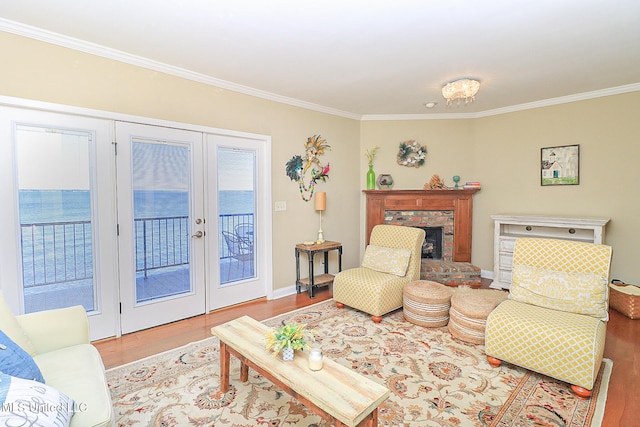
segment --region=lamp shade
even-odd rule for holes
[[[323,211],[326,210],[326,192],[317,192],[315,195],[315,210],[319,211]]]

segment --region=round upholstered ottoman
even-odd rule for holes
[[[485,332],[486,320],[488,316],[495,307],[507,298],[508,293],[500,290],[458,288],[453,294],[451,300],[450,317],[448,328],[452,336],[463,341],[476,344],[484,344],[485,340]]]
[[[449,320],[449,313],[450,301],[452,294],[452,290],[446,286],[442,284],[430,281],[413,281],[415,282],[406,283],[403,288],[403,313],[406,320],[417,325],[428,327],[438,327],[445,326]]]

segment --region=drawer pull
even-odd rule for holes
[[[569,234],[575,234],[576,232],[577,231],[573,228],[571,228],[568,230]]]
[[[531,226],[527,226],[525,227],[526,231],[532,231],[532,227]]]

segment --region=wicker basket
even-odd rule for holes
[[[619,280],[613,279],[610,285],[609,305],[613,308],[631,319],[640,319],[640,287],[631,284],[627,284]]]

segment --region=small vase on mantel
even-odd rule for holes
[[[367,180],[366,189],[369,190],[375,190],[376,186],[376,177],[375,173],[373,169],[373,164],[369,164],[369,166],[367,174]]]

